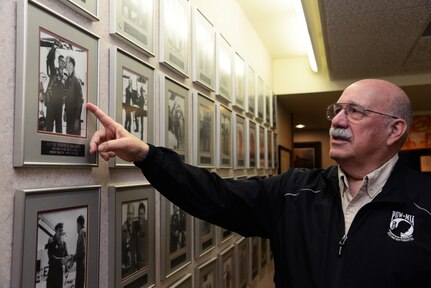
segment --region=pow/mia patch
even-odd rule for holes
[[[414,220],[415,216],[396,211],[393,211],[387,234],[393,239],[397,241],[405,242],[414,240],[413,236],[414,230]]]

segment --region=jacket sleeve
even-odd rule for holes
[[[255,177],[244,180],[223,179],[216,174],[204,169],[189,165],[182,162],[176,153],[169,149],[150,145],[150,150],[145,160],[141,162],[135,162],[136,166],[140,168],[147,179],[157,190],[169,200],[190,214],[194,216],[245,236],[256,236],[269,238],[271,229],[277,214],[280,213],[281,205],[279,199],[278,176],[271,177],[264,180],[260,177]]]

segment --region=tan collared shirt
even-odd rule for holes
[[[339,184],[345,221],[345,233],[346,235],[354,218],[358,211],[366,204],[370,202],[381,192],[383,187],[388,179],[392,170],[399,158],[397,154],[383,165],[364,177],[359,191],[355,197],[351,195],[346,174],[342,170],[338,165],[338,174]]]

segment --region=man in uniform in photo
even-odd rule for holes
[[[133,220],[135,213],[135,206],[130,202],[127,206],[127,218],[122,227],[122,277],[129,275],[137,270],[136,267],[137,262],[136,235],[136,228],[134,225]]]
[[[65,233],[63,229],[65,224],[59,222],[55,227],[55,232],[54,236],[50,237],[45,247],[48,251],[48,263],[49,269],[47,279],[47,283],[46,288],[62,288],[63,284],[64,276],[63,269],[69,260],[69,256],[66,243],[64,240]]]
[[[131,123],[132,103],[132,91],[133,93],[132,86],[132,80],[133,79],[129,78],[127,87],[125,90],[125,102],[123,106],[125,110],[125,119],[124,128],[129,132],[131,132]]]
[[[68,77],[66,81],[66,85],[65,104],[65,112],[64,116],[66,124],[66,133],[74,135],[81,135],[81,118],[82,106],[84,101],[82,91],[82,85],[80,80],[76,77],[75,72],[75,59],[69,55],[66,59],[66,68],[68,73]]]
[[[53,132],[54,130],[54,124],[55,126],[55,133],[62,133],[62,117],[63,107],[65,95],[65,83],[64,70],[66,67],[66,63],[63,55],[58,55],[58,67],[54,71],[56,72],[51,72],[50,80],[47,89],[45,96],[46,116],[46,131]]]
[[[78,237],[76,247],[76,252],[71,258],[69,264],[69,269],[72,267],[74,262],[76,262],[76,269],[75,288],[84,288],[85,278],[85,270],[86,248],[87,244],[86,242],[85,219],[81,214],[77,219],[77,229]]]
[[[148,222],[145,216],[146,210],[145,204],[141,202],[138,208],[138,219],[139,220],[135,221],[137,234],[137,268],[140,269],[148,265],[148,253],[149,255],[148,246]]]

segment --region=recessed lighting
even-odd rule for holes
[[[300,129],[305,128],[305,125],[301,124],[299,124],[295,126],[296,128]]]

